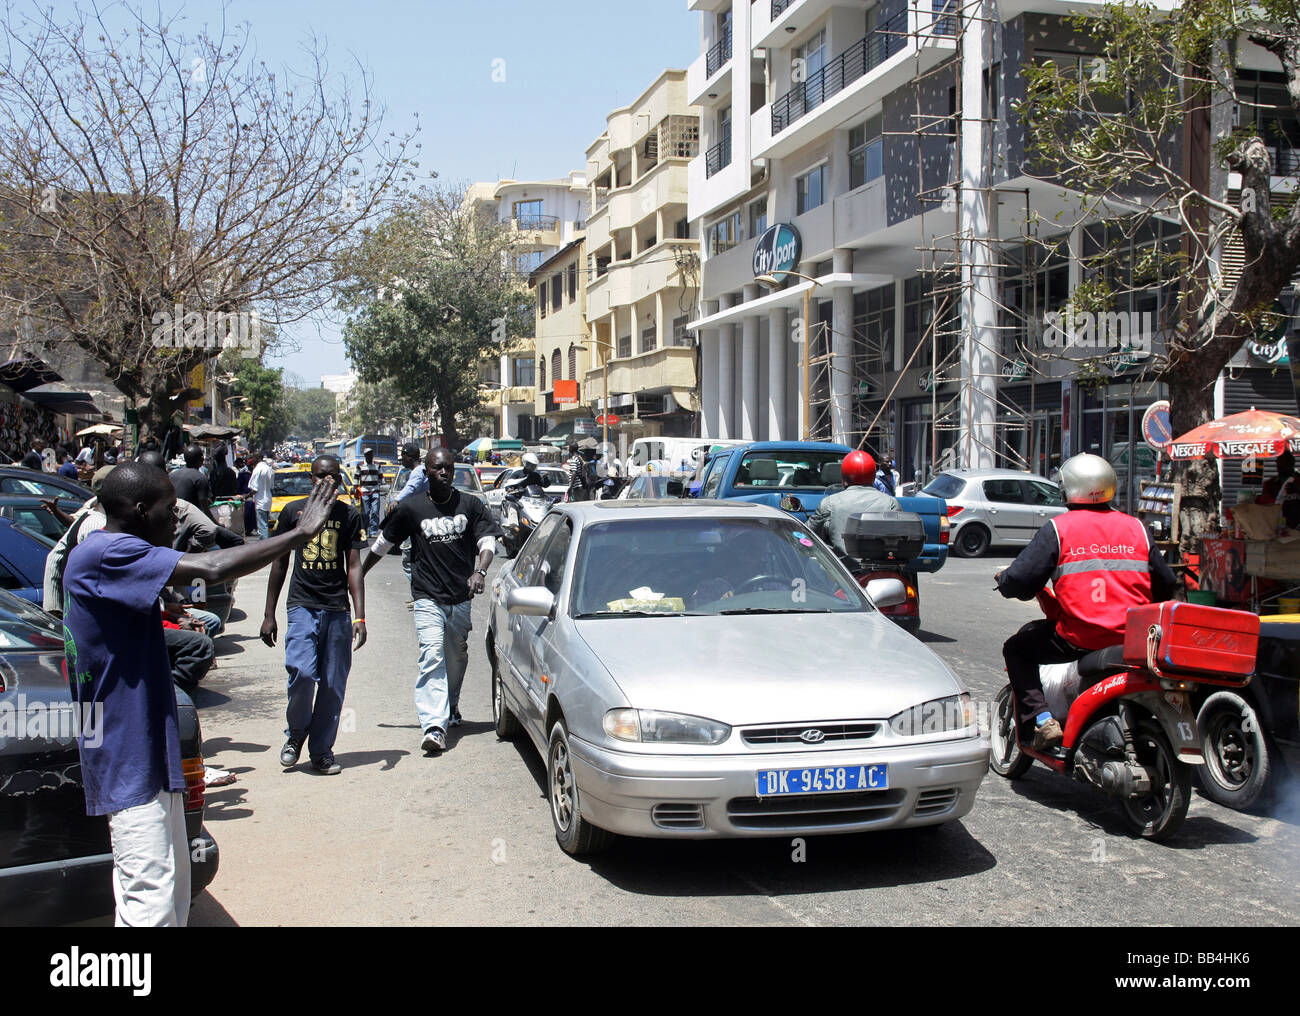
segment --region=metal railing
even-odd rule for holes
[[[802,116],[821,105],[849,85],[904,48],[907,36],[907,10],[903,9],[879,26],[772,104],[772,135],[776,135]]]
[[[706,77],[712,77],[732,56],[732,34],[730,30],[706,53]]]
[[[772,0],[771,5],[771,20],[774,21],[797,0]]]
[[[516,217],[516,228],[521,231],[552,231],[558,228],[559,220],[558,216],[544,215],[524,215]]]
[[[710,177],[731,163],[731,137],[728,133],[720,142],[706,151],[706,177]]]

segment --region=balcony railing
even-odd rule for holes
[[[772,135],[776,135],[805,114],[821,105],[849,85],[904,48],[907,35],[907,10],[902,10],[857,42],[772,104]]]
[[[934,17],[932,32],[937,35],[955,36],[957,27],[956,8],[956,0],[931,0]]]
[[[553,231],[558,228],[559,220],[557,216],[545,215],[523,215],[516,218],[516,228],[521,231]]]
[[[731,163],[731,137],[728,133],[720,142],[706,151],[706,177],[710,177]]]
[[[771,0],[771,20],[774,21],[797,0]]]
[[[706,54],[706,77],[712,77],[732,56],[732,34],[729,29],[725,34]]]

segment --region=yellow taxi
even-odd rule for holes
[[[299,463],[288,467],[275,470],[272,490],[273,498],[270,511],[270,527],[274,529],[280,512],[290,503],[305,497],[310,493],[313,482],[310,473],[310,463]],[[349,505],[358,506],[353,494],[355,486],[353,478],[346,468],[341,468],[342,480],[338,500]]]

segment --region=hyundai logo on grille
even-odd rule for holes
[[[800,740],[810,744],[818,743],[824,740],[826,735],[820,729],[810,729],[802,732],[799,736]]]

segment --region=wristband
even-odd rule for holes
[[[481,575],[485,577],[488,573],[486,569],[476,569],[476,573]]]
[[[358,618],[353,620],[352,624],[364,624],[366,623],[364,618]]]

